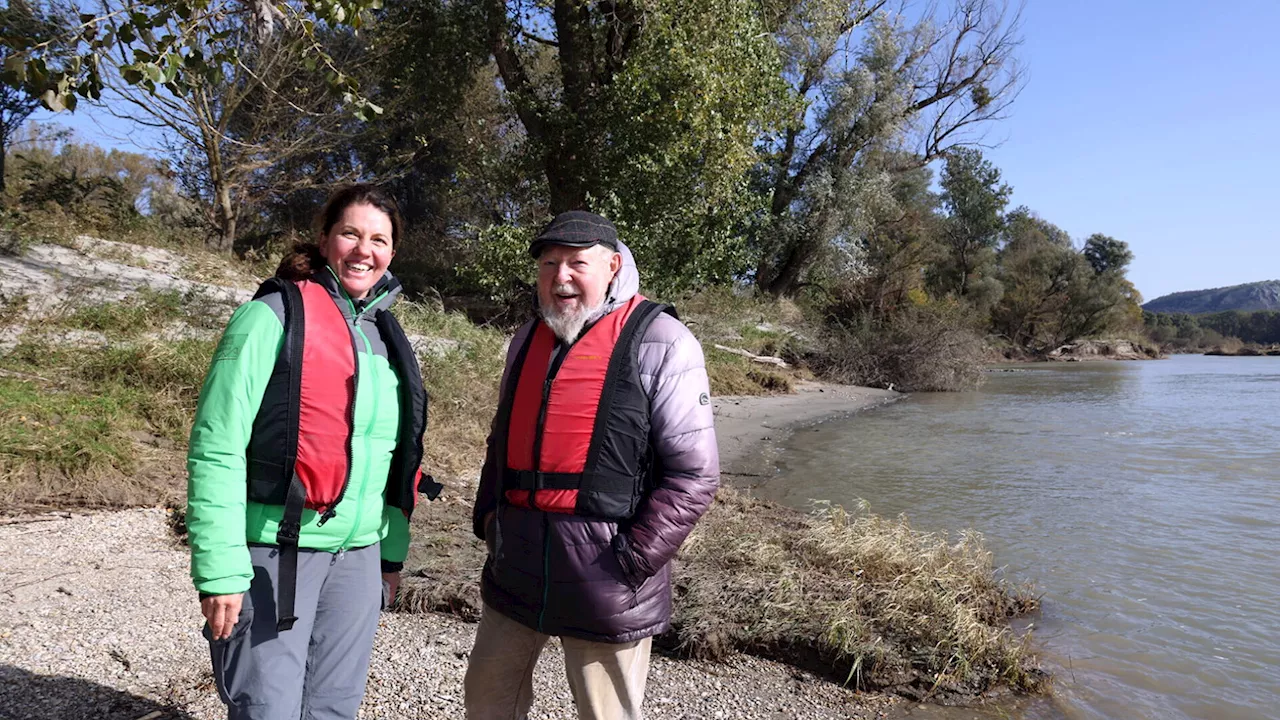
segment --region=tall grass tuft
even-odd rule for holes
[[[664,640],[681,652],[704,658],[720,658],[739,651],[790,662],[862,689],[887,689],[918,698],[940,695],[973,696],[1001,686],[1030,692],[1041,688],[1042,678],[1023,642],[1008,629],[1007,619],[1035,610],[1038,601],[1027,588],[1011,588],[999,580],[980,535],[964,532],[957,540],[913,530],[904,518],[890,519],[821,504],[809,515],[751,498],[724,487],[682,551],[676,575],[678,596],[673,632]]]

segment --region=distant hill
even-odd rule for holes
[[[1280,279],[1220,288],[1172,293],[1152,300],[1142,306],[1145,311],[1164,313],[1208,313],[1235,310],[1241,311],[1280,310]]]

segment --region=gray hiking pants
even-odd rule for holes
[[[213,672],[219,695],[228,708],[228,720],[354,720],[363,696],[382,597],[379,545],[336,553],[299,549],[295,614],[298,619],[290,631],[276,631],[276,592],[279,548],[264,546],[249,547],[255,574],[230,638],[210,643]],[[211,637],[206,624],[205,638]]]

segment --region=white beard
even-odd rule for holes
[[[545,323],[562,342],[571,343],[576,340],[586,325],[604,316],[606,308],[604,298],[594,307],[564,312],[553,306],[548,307],[544,305],[540,307],[540,315]]]

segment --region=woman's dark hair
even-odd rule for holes
[[[403,222],[399,209],[392,197],[376,186],[362,183],[345,186],[334,191],[329,197],[317,217],[319,224],[318,230],[321,235],[327,235],[340,219],[347,208],[354,205],[365,204],[375,207],[388,216],[392,225],[392,243],[393,247],[400,242]]]
[[[341,187],[332,192],[316,216],[316,229],[320,235],[327,235],[341,218],[346,209],[354,205],[367,204],[385,213],[392,224],[392,247],[398,246],[402,234],[403,220],[397,205],[391,196],[376,186],[369,184],[361,183]],[[317,243],[312,241],[296,244],[290,253],[284,256],[276,271],[276,276],[290,280],[299,280],[308,278],[326,262]]]

